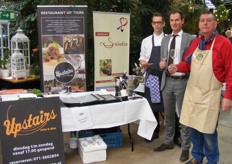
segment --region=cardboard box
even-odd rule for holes
[[[106,160],[106,150],[107,146],[105,142],[103,140],[99,135],[95,135],[95,136],[83,138],[79,138],[78,143],[78,150],[83,163],[88,163],[104,161]]]

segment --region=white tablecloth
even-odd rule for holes
[[[63,132],[73,131],[77,131],[87,129],[106,128],[124,125],[137,121],[139,121],[138,129],[137,134],[146,139],[151,139],[153,132],[157,125],[157,122],[155,118],[147,100],[143,98],[144,99],[139,99],[133,100],[114,103],[94,105],[90,106],[80,107],[61,107],[62,126]],[[78,119],[83,111],[88,111],[91,118],[91,123],[88,127],[84,126],[82,127]]]
[[[157,122],[155,118],[148,102],[145,98],[141,98],[143,99],[138,99],[114,103],[94,105],[90,106],[80,107],[70,107],[72,108],[65,107],[61,107],[61,114],[62,128],[63,132],[76,131],[84,130],[89,129],[106,128],[124,125],[137,121],[139,122],[137,134],[146,139],[151,139],[153,132],[157,125]],[[76,97],[84,95],[89,94],[88,92],[84,92],[80,93],[63,94],[53,95],[47,95],[44,97],[60,97],[60,98],[69,96]],[[3,101],[16,100],[21,96],[18,95],[2,95]],[[108,94],[110,93],[95,92],[91,92],[91,93],[104,94]]]

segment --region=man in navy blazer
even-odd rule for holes
[[[170,74],[167,70],[167,66],[172,63],[177,64],[182,61],[182,57],[194,38],[192,35],[183,32],[182,27],[184,23],[184,17],[182,11],[172,11],[170,15],[170,20],[169,18],[170,25],[172,29],[172,34],[164,37],[161,44],[161,58],[167,60],[160,60],[160,68],[164,70],[162,75],[161,88],[163,96],[165,121],[164,126],[165,124],[165,139],[164,143],[157,147],[152,150],[157,151],[163,151],[169,149],[174,149],[175,120],[175,111],[179,116],[181,108],[188,77],[186,74],[178,72],[174,74]],[[181,143],[182,152],[180,158],[181,163],[189,159],[189,155],[190,144],[189,133],[189,128],[185,126],[181,125],[181,131],[182,145]]]

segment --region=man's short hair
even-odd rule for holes
[[[215,18],[214,14],[210,11],[205,11],[201,13],[200,16],[201,18],[201,15],[208,14],[208,15],[212,15],[214,20],[215,20]]]
[[[151,21],[153,21],[153,17],[161,17],[163,22],[165,22],[165,18],[164,17],[161,13],[157,12],[153,13]]]
[[[174,10],[170,12],[170,15],[175,14],[179,14],[181,18],[182,21],[184,19],[184,15],[183,12],[182,12],[179,10]]]

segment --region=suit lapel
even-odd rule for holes
[[[181,48],[180,53],[181,59],[182,57],[186,47],[187,39],[186,33],[183,32],[181,43]]]
[[[165,49],[165,53],[167,54],[167,62],[168,64],[169,56],[169,52],[168,54],[169,50],[169,42],[171,38],[171,35],[168,35],[166,41],[165,45],[166,43],[165,47],[168,47]]]

